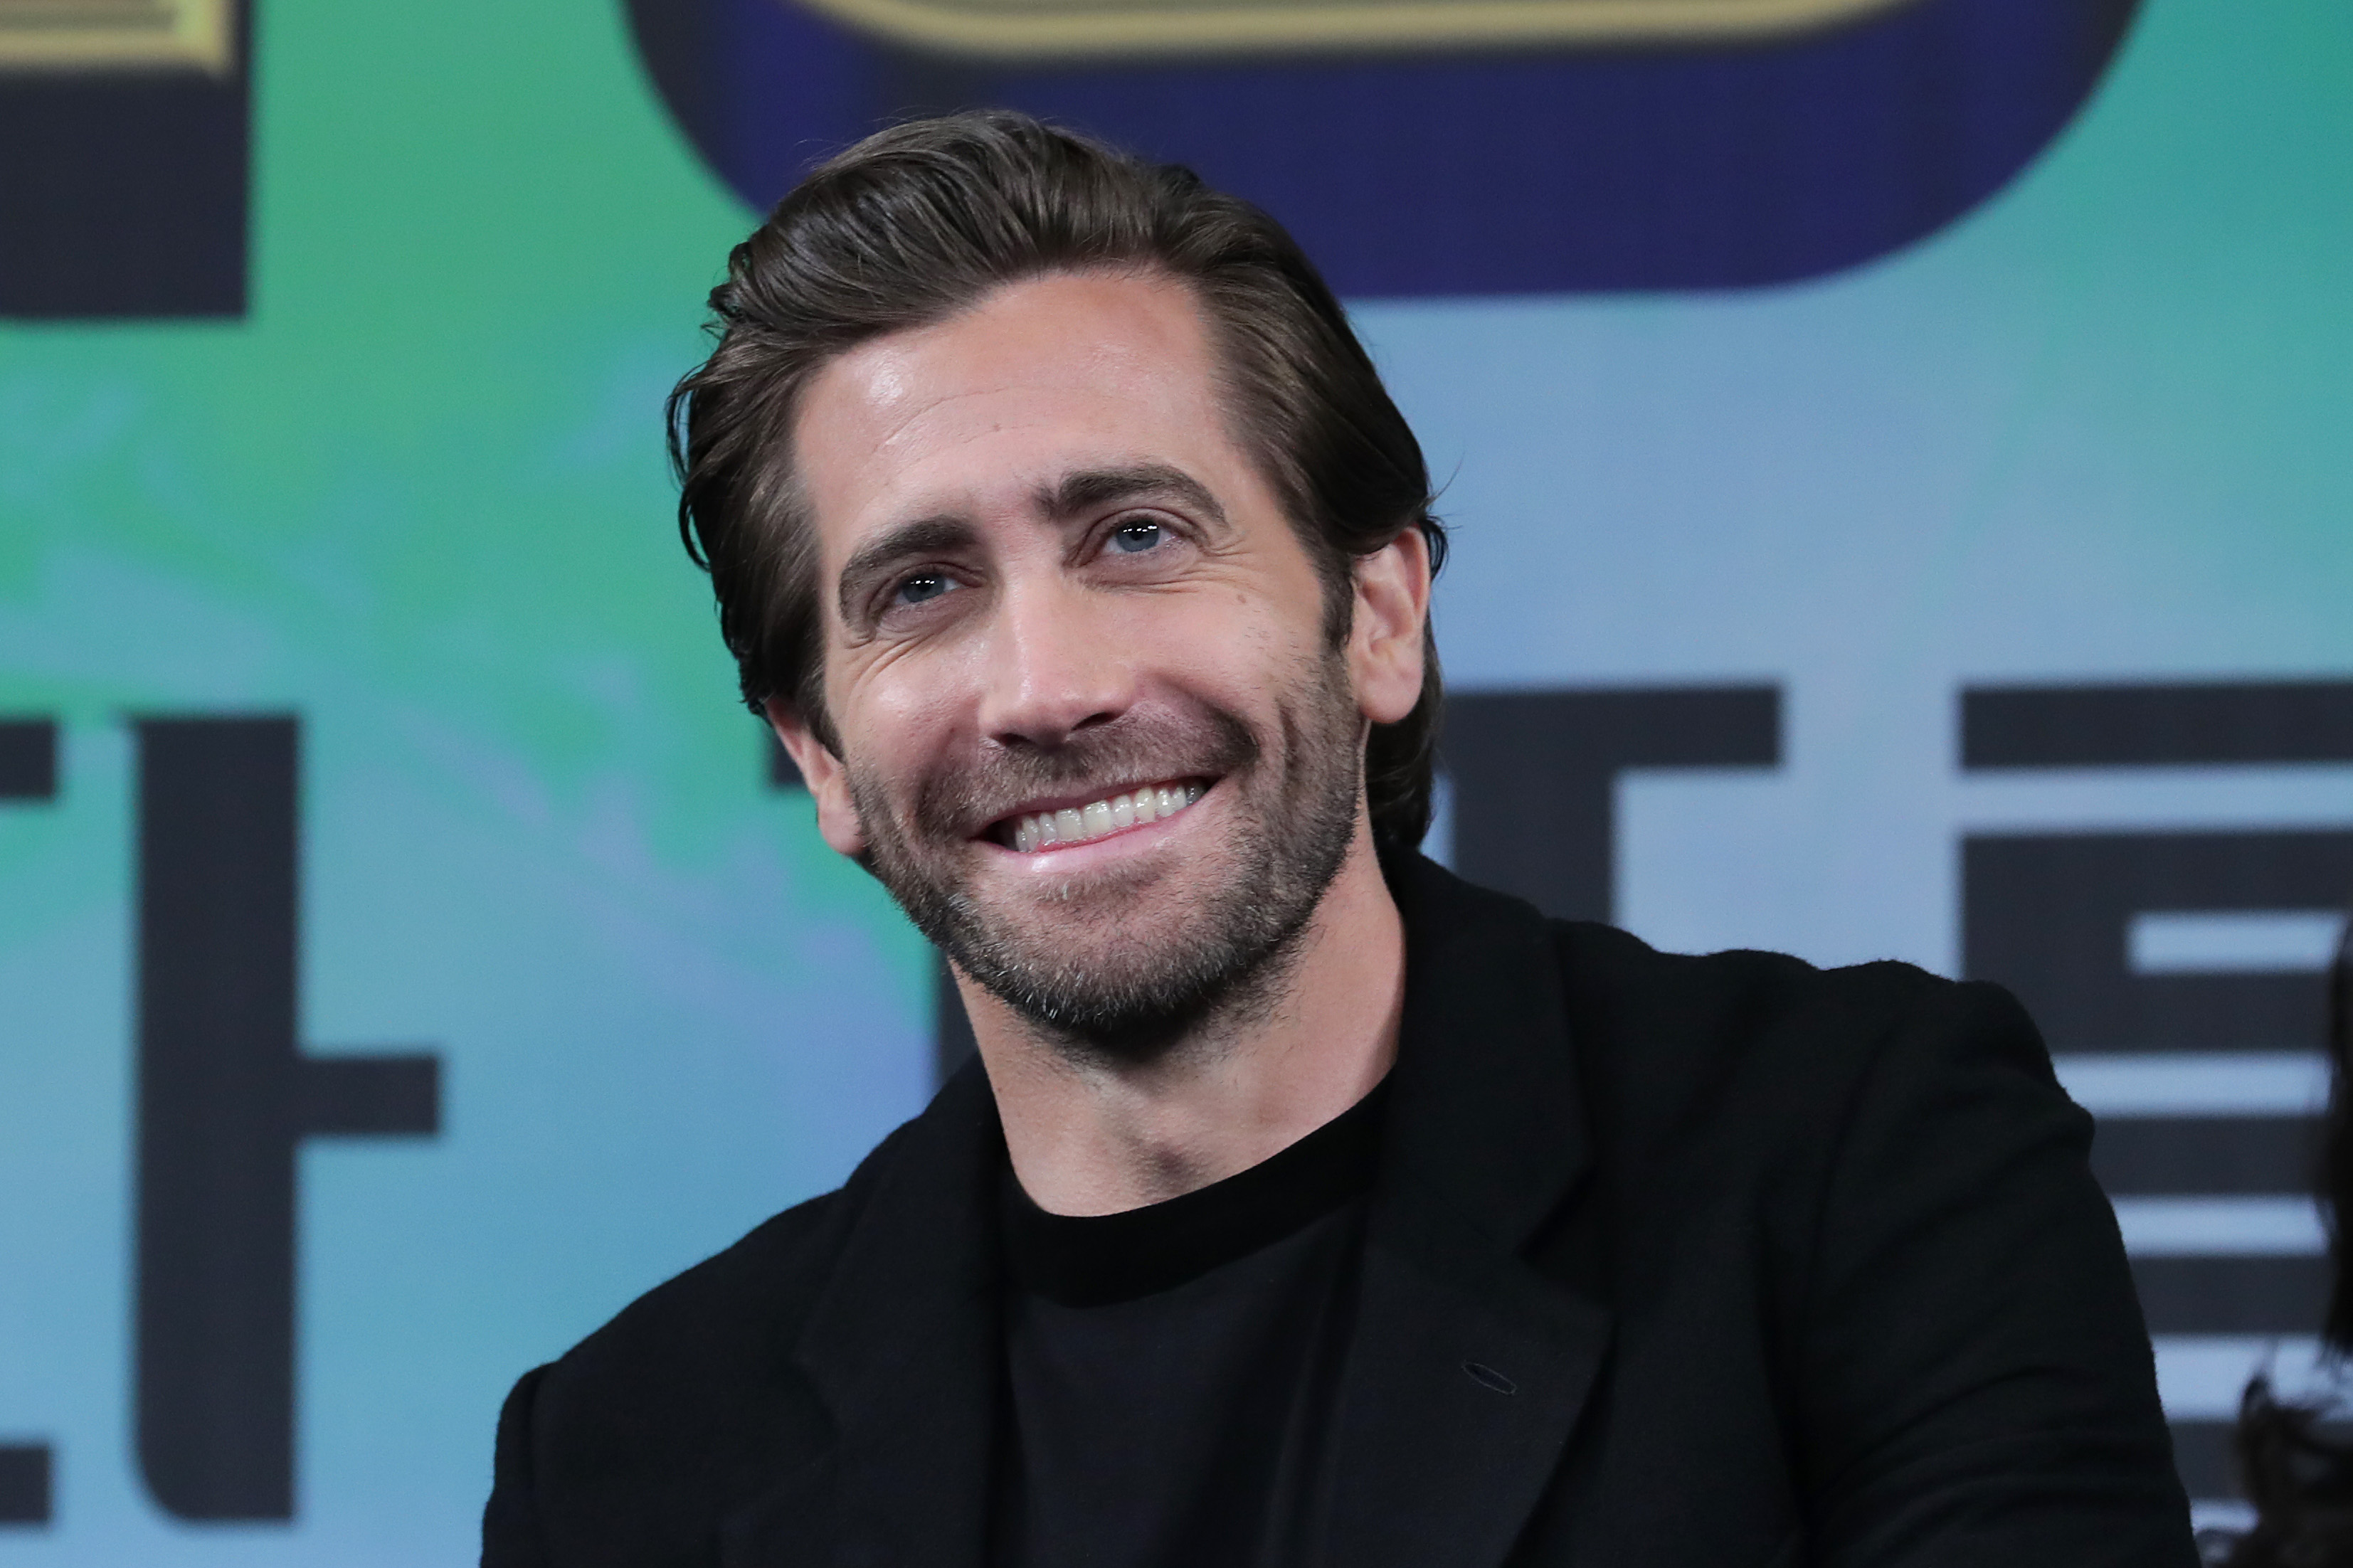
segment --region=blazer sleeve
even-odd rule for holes
[[[522,1376],[504,1402],[496,1429],[492,1489],[483,1515],[481,1568],[548,1568],[550,1561],[538,1517],[533,1482],[533,1418],[538,1391],[547,1367],[537,1367]]]
[[[1926,987],[1881,1042],[1845,1110],[1821,1194],[1795,1380],[1816,1563],[1847,1568],[2194,1568],[2198,1559],[2155,1385],[2153,1358],[2112,1210],[2088,1169],[2092,1121],[2060,1089],[2038,1032],[2013,997],[1989,984]]]

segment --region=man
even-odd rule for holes
[[[652,1293],[514,1391],[501,1420],[484,1561],[501,1564],[1497,1565],[2186,1567],[2195,1560],[2116,1227],[2085,1166],[2089,1121],[2058,1089],[2033,1027],[2003,993],[1884,963],[1828,973],[1767,953],[1672,958],[1606,927],[1554,922],[1422,860],[1439,686],[1427,605],[1442,543],[1421,455],[1329,293],[1282,230],[1246,205],[1023,118],[995,113],[910,124],[875,136],[812,175],[732,258],[716,350],[674,397],[683,528],[710,569],[743,683],[808,781],[828,843],[870,868],[952,962],[980,1055],[849,1180]]]

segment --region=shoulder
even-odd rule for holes
[[[1741,950],[1694,956],[1659,952],[1623,931],[1589,922],[1549,921],[1571,1041],[1588,1090],[1622,1142],[1679,1142],[1703,1132],[1717,1143],[1772,1143],[1812,1156],[1828,1154],[1862,1122],[1895,1105],[1957,1110],[1965,1101],[1997,1101],[2073,1133],[2081,1118],[2059,1089],[2040,1034],[2015,998],[1996,984],[1949,980],[1906,963],[1884,961],[1827,969],[1785,954]]]
[[[1592,922],[1556,921],[1548,922],[1572,1023],[1594,1047],[1618,1051],[1640,1043],[1650,1052],[1678,1058],[1771,1050],[1864,1060],[1909,1036],[1979,1035],[2008,1047],[2033,1044],[2027,1056],[2045,1060],[2031,1024],[2016,1000],[1999,985],[1947,979],[1906,962],[1889,959],[1827,969],[1784,953],[1743,949],[1694,955],[1661,952],[1623,931]]]
[[[1993,1070],[2035,1085],[2063,1105],[2040,1037],[2016,1001],[1997,986],[1947,979],[1894,960],[1827,969],[1783,953],[1743,950],[1696,955],[1661,952],[1625,931],[1600,923],[1547,919],[1523,900],[1468,883],[1419,856],[1385,865],[1409,928],[1409,965],[1419,966],[1431,1016],[1447,1033],[1505,1031],[1535,1050],[1566,1049],[1600,1134],[1630,1145],[1653,1135],[1816,1136],[1831,1129],[1862,1100],[1910,1093],[1942,1075]]]
[[[788,1354],[798,1328],[813,1307],[873,1188],[896,1161],[914,1122],[896,1130],[865,1157],[843,1185],[771,1216],[731,1246],[646,1292],[565,1354],[552,1370],[584,1380],[655,1363],[667,1373],[688,1371],[692,1363],[712,1362],[737,1372],[746,1359]]]
[[[847,1188],[819,1195],[773,1216],[722,1251],[649,1290],[560,1358],[551,1370],[554,1384],[586,1385],[655,1371],[669,1378],[702,1365],[731,1372],[771,1353],[789,1353],[792,1327],[805,1317],[828,1272],[855,1201]]]
[[[1918,1014],[1951,1009],[2021,1018],[2013,1001],[1997,986],[1952,981],[1905,962],[1886,960],[1827,969],[1784,953],[1743,949],[1694,955],[1662,952],[1618,929],[1589,921],[1547,921],[1562,974],[1565,995],[1576,1022],[1605,1042],[1638,1029],[1655,1042],[1674,1041],[1703,1050],[1790,1033],[1824,1045],[1833,1037],[1851,1043],[1874,1038]]]
[[[821,1439],[824,1416],[792,1358],[803,1327],[825,1289],[879,1170],[889,1165],[904,1129],[877,1147],[843,1187],[800,1204],[768,1219],[727,1248],[648,1291],[553,1363],[528,1377],[518,1439],[529,1445],[533,1482],[543,1503],[558,1493],[583,1502],[616,1489],[639,1494],[661,1474],[700,1491],[740,1492],[753,1479],[733,1473],[779,1462]]]

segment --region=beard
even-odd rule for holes
[[[1278,696],[1265,733],[1225,708],[1135,710],[1076,732],[1054,749],[985,744],[977,756],[941,763],[919,780],[903,812],[874,773],[845,758],[850,793],[868,842],[865,863],[918,928],[965,973],[1071,1055],[1132,1063],[1153,1060],[1216,1023],[1239,1024],[1271,1003],[1314,913],[1338,873],[1356,834],[1362,791],[1361,725],[1340,649],[1328,649],[1305,677]],[[972,837],[1029,801],[1049,795],[1178,778],[1210,778],[1226,796],[1223,832],[1175,862],[1161,855],[995,899],[976,889],[976,863],[988,854]]]

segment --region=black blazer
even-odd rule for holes
[[[2150,1352],[2111,1211],[2086,1168],[2091,1121],[2063,1096],[2032,1025],[2007,993],[1886,962],[1829,973],[1770,953],[1666,956],[1609,927],[1556,921],[1412,857],[1389,868],[1408,930],[1408,996],[1338,1419],[1338,1479],[1322,1560],[1339,1568],[2191,1568],[2197,1558],[2154,1387]],[[796,1207],[642,1299],[566,1355],[522,1377],[501,1417],[483,1560],[491,1566],[727,1564],[733,1568],[981,1568],[1000,1362],[991,1192],[1003,1145],[985,1078],[970,1066],[866,1160],[842,1189]],[[1502,1373],[1510,1393],[1465,1373],[1466,1362]]]

